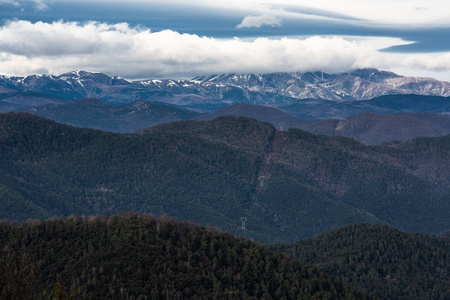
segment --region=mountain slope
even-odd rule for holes
[[[332,119],[316,120],[298,118],[271,107],[249,104],[237,103],[230,106],[223,108],[212,113],[203,114],[195,118],[197,120],[210,120],[221,116],[234,115],[247,117],[270,123],[279,128],[287,129],[291,127],[298,128],[316,134],[322,134],[330,136],[341,136],[350,137],[368,145],[374,145],[386,142],[409,140],[418,137],[429,137],[446,135],[450,133],[450,115],[427,113],[398,113],[390,114],[360,113],[347,118],[343,120]]]
[[[182,109],[172,106],[144,101],[137,101],[120,107],[109,105],[100,100],[91,98],[74,101],[68,104],[62,105],[50,105],[20,109],[22,111],[49,118],[58,122],[80,127],[91,128],[114,132],[131,132],[162,123],[194,118],[200,113]]]
[[[9,181],[1,191],[1,218],[25,219],[46,217],[53,215],[112,213],[131,210],[159,214],[165,213],[202,224],[217,226],[232,233],[252,237],[264,242],[299,239],[316,235],[347,224],[362,222],[387,223],[405,230],[438,233],[450,228],[449,218],[450,206],[448,202],[450,177],[445,175],[449,168],[448,137],[428,139],[386,147],[367,147],[349,139],[314,135],[297,129],[278,131],[270,124],[240,117],[224,117],[209,121],[182,121],[155,126],[139,134],[116,134],[67,126],[35,116],[17,113],[0,114],[0,176]],[[247,217],[247,230],[241,229],[241,217]],[[19,206],[30,202],[30,212]]]
[[[450,240],[429,235],[415,234],[401,232],[391,227],[379,225],[358,224],[344,227],[308,240],[299,241],[294,244],[286,244],[270,245],[270,249],[277,250],[293,256],[301,262],[315,265],[322,271],[345,281],[382,299],[449,299],[450,292]]]
[[[70,100],[55,96],[51,96],[34,92],[29,92],[25,91],[23,92],[15,90],[0,87],[0,112],[5,112],[19,109],[28,106],[40,106],[50,104],[64,104],[69,102]]]
[[[380,144],[384,142],[401,141],[410,140],[417,137],[426,137],[441,136],[450,134],[450,116],[440,114],[424,113],[399,113],[382,115],[373,113],[362,113],[350,117],[335,124],[333,135],[340,136],[351,137],[368,145],[373,145]],[[323,124],[307,130],[312,132],[317,133],[323,130]]]
[[[253,206],[262,213],[281,230],[285,230],[294,224],[310,224],[303,229],[307,232],[322,227],[320,222],[333,223],[339,209],[321,211],[322,219],[317,219],[315,208],[309,207],[307,199],[318,198],[314,191],[319,190],[328,199],[357,208],[359,213],[365,214],[369,217],[375,217],[400,228],[411,231],[421,231],[420,226],[428,227],[427,223],[431,220],[438,221],[439,227],[446,228],[450,225],[447,219],[442,213],[450,214],[450,205],[446,199],[449,195],[448,185],[450,176],[450,151],[449,146],[450,136],[435,138],[417,139],[410,143],[400,143],[394,146],[368,147],[344,138],[318,136],[291,128],[288,132],[276,131],[270,143],[261,155],[265,158],[258,172],[258,178],[262,176],[265,181],[258,191],[258,197]],[[201,124],[209,123],[186,122],[165,124],[150,128],[148,132],[187,132],[196,133],[195,127],[205,130]],[[287,208],[290,202],[293,206],[304,205],[300,212],[307,216],[303,219],[294,218]],[[211,121],[216,126],[228,126],[228,116]],[[222,141],[224,134],[219,132],[215,135],[206,137]],[[278,199],[280,194],[284,195],[283,202],[274,202],[273,199]],[[233,145],[233,137],[223,142]],[[304,202],[298,203],[299,195],[301,195]],[[264,199],[265,204],[258,203],[260,199]]]
[[[211,120],[223,116],[231,115],[252,118],[261,121],[270,123],[279,128],[282,121],[283,128],[288,129],[286,128],[293,127],[300,128],[317,123],[317,121],[309,119],[301,119],[280,110],[267,106],[258,105],[252,104],[236,103],[234,104],[220,109],[211,113],[203,114],[193,119],[196,120]]]
[[[37,288],[33,289],[34,294],[21,299],[47,299],[50,292],[73,291],[76,297],[82,299],[100,299],[111,298],[144,299],[180,298],[193,299],[282,299],[286,298],[297,299],[369,299],[373,298],[322,274],[315,267],[305,266],[244,239],[238,239],[229,234],[218,233],[217,229],[200,227],[191,223],[182,223],[164,216],[157,219],[149,214],[130,214],[110,217],[92,217],[88,219],[73,217],[64,222],[55,220],[16,225],[0,224],[1,265],[4,272],[0,278],[0,290],[5,299],[10,299],[5,293],[10,285],[21,285],[21,290],[30,283],[15,274],[32,269],[32,265],[38,265],[37,272],[42,281],[33,276]],[[28,265],[19,264],[23,257],[28,258]],[[59,279],[59,289],[54,287],[56,282],[55,273]],[[9,278],[11,274],[16,275],[15,282]],[[46,291],[46,298],[41,291]]]
[[[450,97],[445,97],[414,95],[392,95],[375,98],[368,101],[324,101],[316,99],[306,99],[301,101],[281,103],[273,105],[272,106],[297,117],[312,119],[343,119],[361,113],[372,112],[380,114],[389,114],[403,112],[424,112],[448,114],[450,111]]]

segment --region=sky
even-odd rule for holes
[[[450,82],[450,1],[446,0],[294,0],[223,0],[219,1],[193,0],[167,0],[161,1],[145,0],[0,0],[0,74],[19,76],[34,74],[48,74],[57,75],[75,70],[86,70],[133,79],[162,78],[190,78],[200,75],[227,73],[254,73],[322,71],[329,73],[342,73],[361,68],[377,68],[408,76],[431,77]]]

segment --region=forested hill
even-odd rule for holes
[[[432,233],[440,233],[450,228],[450,163],[450,137],[428,138],[387,146],[367,147],[351,139],[316,135],[296,129],[278,131],[270,124],[242,117],[223,117],[209,121],[186,121],[157,126],[140,134],[118,134],[72,127],[24,113],[7,113],[0,116],[0,219],[46,218],[77,213],[81,215],[112,214],[122,211],[135,211],[169,215],[201,224],[215,226],[232,233],[253,238],[261,242],[293,241],[315,236],[347,224],[363,222],[372,223],[386,223],[404,230]],[[247,217],[246,230],[242,229],[241,217]]]
[[[180,222],[164,216],[157,219],[151,214],[124,214],[120,216],[83,218],[72,217],[63,221],[57,220],[16,224],[0,223],[1,268],[0,289],[2,299],[48,299],[50,295],[73,296],[77,299],[374,299],[349,286],[320,273],[315,267],[302,265],[296,261],[270,251],[248,240],[225,233],[219,233],[217,229],[200,227],[192,223]]]
[[[358,224],[344,227],[308,240],[299,241],[294,244],[284,244],[272,245],[268,248],[289,254],[303,263],[314,264],[322,271],[383,299],[450,299],[450,239],[429,235],[406,233],[384,225]]]

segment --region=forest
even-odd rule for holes
[[[272,299],[372,299],[449,299],[449,265],[450,191],[450,137],[424,138],[378,146],[366,146],[348,138],[315,135],[297,129],[277,130],[270,124],[242,117],[222,117],[209,121],[183,121],[156,126],[133,134],[123,134],[73,127],[24,113],[0,114],[0,217],[1,221],[2,299],[41,298],[64,298],[97,299],[103,294],[113,299],[191,298]],[[241,216],[247,218],[246,229],[242,229]],[[33,296],[11,295],[13,291]]]
[[[202,227],[190,222],[181,222],[164,215],[158,218],[151,214],[123,213],[108,217],[99,215],[87,218],[76,216],[44,221],[31,220],[19,224],[4,222],[0,224],[1,265],[0,288],[2,299],[171,299],[376,299],[318,271],[316,267],[301,264],[285,255],[270,251],[248,239],[240,238],[211,227]]]
[[[450,137],[426,138],[380,146],[365,146],[349,138],[320,136],[295,129],[279,132],[271,124],[240,117],[223,117],[208,121],[183,121],[157,126],[135,134],[121,134],[73,127],[24,113],[0,113],[0,219],[24,221],[28,219],[43,219],[74,214],[89,216],[99,214],[111,215],[123,211],[134,211],[159,215],[165,214],[207,226],[214,226],[237,235],[252,238],[259,242],[272,243],[310,238],[348,224],[361,223],[387,224],[406,231],[438,234],[450,228],[450,165]],[[240,217],[248,218],[246,230],[241,229]]]
[[[292,244],[285,243],[268,246],[270,249],[285,253],[305,264],[313,264],[325,273],[350,284],[377,297],[384,299],[450,299],[450,238],[443,235],[439,236],[420,234],[406,233],[385,225],[357,224],[346,226],[310,239],[299,241]]]

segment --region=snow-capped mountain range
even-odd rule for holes
[[[328,74],[321,72],[296,73],[248,74],[227,74],[197,77],[190,80],[154,79],[142,80],[128,80],[117,76],[111,77],[101,73],[82,71],[75,71],[57,76],[49,75],[32,75],[25,77],[16,77],[0,76],[0,87],[12,90],[33,92],[70,99],[80,99],[90,97],[98,98],[106,102],[117,103],[128,103],[138,100],[147,100],[192,107],[201,107],[206,105],[219,106],[236,102],[260,104],[274,104],[284,102],[295,102],[301,99],[346,100],[366,100],[385,95],[414,94],[436,96],[450,96],[450,83],[428,78],[407,77],[398,75],[394,73],[372,69],[363,69],[343,74]]]

